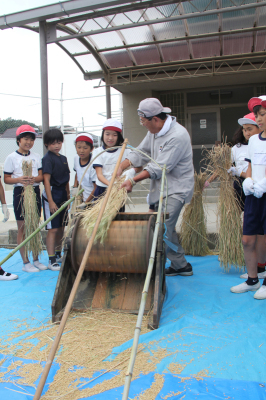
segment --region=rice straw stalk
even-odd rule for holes
[[[121,207],[125,205],[127,198],[127,193],[126,188],[120,189],[121,185],[125,179],[125,177],[116,178],[113,186],[106,206],[95,237],[94,243],[99,240],[102,244],[107,236],[107,232],[113,219],[115,218]],[[86,231],[88,238],[90,238],[93,230],[103,202],[104,201],[105,193],[96,200],[90,208],[85,210],[80,213],[83,217],[81,223]]]
[[[218,216],[220,221],[219,225],[218,248],[220,259],[220,266],[223,266],[226,271],[229,271],[230,267],[233,266],[241,271],[245,263],[242,242],[242,229],[241,208],[239,202],[236,197],[233,185],[234,178],[227,171],[231,166],[231,148],[225,143],[218,146],[214,146],[211,151],[206,151],[206,159],[209,163],[206,171],[212,174],[215,173],[220,182],[220,194],[218,204]]]
[[[208,239],[207,238],[206,219],[203,206],[203,198],[202,200],[203,187],[206,180],[207,174],[200,172],[198,175],[195,171],[194,178],[195,182],[194,189],[194,193],[190,203],[185,208],[183,215],[181,227],[181,243],[185,253],[195,256],[204,256],[209,254],[210,250],[207,243]]]
[[[38,211],[36,194],[32,185],[27,185],[29,186],[25,186],[22,192],[22,213],[24,220],[24,233],[25,237],[30,236],[39,226],[40,217]],[[26,243],[25,248],[26,253],[29,257],[31,251],[35,260],[42,251],[43,244],[40,231],[30,240]],[[23,161],[22,166],[23,175],[25,176],[32,177],[32,161]]]

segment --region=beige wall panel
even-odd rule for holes
[[[147,132],[145,128],[140,125],[139,118],[137,113],[137,109],[140,101],[144,99],[152,96],[152,90],[147,90],[143,91],[138,91],[133,93],[123,94],[123,123],[124,137],[128,138],[131,145],[135,147],[142,141]]]

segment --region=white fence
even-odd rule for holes
[[[7,156],[14,151],[18,149],[15,138],[2,138],[0,141],[0,170],[1,180],[5,190],[6,201],[10,208],[13,204],[13,186],[4,184],[4,163]],[[74,158],[76,154],[75,145],[74,147],[75,134],[68,134],[64,136],[64,142],[61,153],[67,156],[70,172],[70,184],[72,187],[74,183],[75,173],[73,169],[74,165]],[[37,153],[43,158],[43,143],[42,138],[36,138],[34,145],[31,151]]]

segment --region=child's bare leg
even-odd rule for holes
[[[24,239],[24,220],[17,220],[18,231],[17,236],[17,243],[18,245],[22,243]],[[24,264],[29,263],[29,260],[26,254],[25,250],[25,246],[24,246],[20,248],[20,253]]]
[[[256,249],[257,241],[257,235],[248,236],[243,234],[242,241],[244,249],[244,253],[245,259],[248,275],[251,278],[257,278],[257,274],[258,256]]]
[[[55,251],[56,241],[57,232],[59,228],[55,228],[53,229],[49,229],[47,234],[46,243],[47,251],[49,256],[55,255]]]
[[[60,265],[56,262],[56,257],[55,252],[57,240],[57,236],[59,236],[58,231],[59,230],[60,232],[60,228],[49,229],[48,232],[46,241],[46,245],[49,258],[49,263],[48,268],[54,271],[58,271],[60,269]]]
[[[56,238],[55,245],[55,251],[61,252],[62,247],[62,243],[64,231],[64,227],[59,227],[61,228],[57,228]]]
[[[257,271],[258,265],[258,255],[256,249],[257,235],[247,236],[249,235],[243,235],[242,240],[244,251],[245,260],[248,274],[248,278],[247,281],[241,284],[231,287],[231,292],[236,293],[244,293],[248,291],[256,291],[260,288],[260,284]]]
[[[266,260],[266,245],[264,235],[257,235],[256,251],[257,253],[258,259],[258,263],[261,264],[265,264]]]

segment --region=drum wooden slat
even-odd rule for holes
[[[86,272],[87,271],[126,273],[146,273],[150,254],[153,235],[155,218],[152,215],[149,221],[113,221],[110,226],[104,244],[97,243],[93,245],[90,255],[85,268]],[[82,260],[88,241],[84,228],[82,227],[79,219],[77,222],[73,233],[71,247],[72,265],[75,271],[77,272]]]

